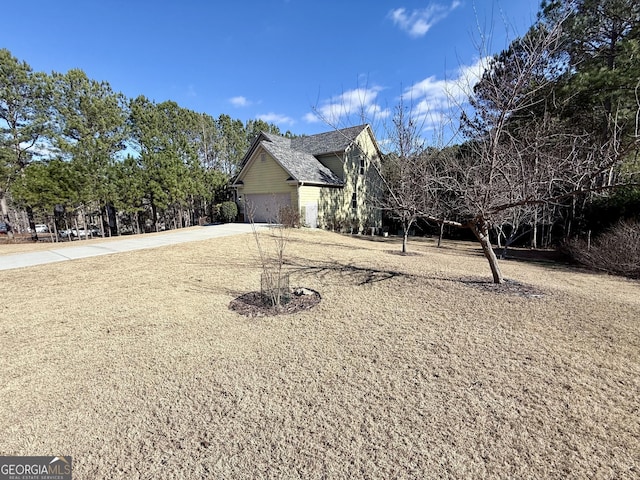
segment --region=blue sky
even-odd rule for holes
[[[451,99],[458,101],[463,95],[456,79],[476,76],[485,54],[498,52],[530,26],[538,10],[539,0],[261,0],[229,1],[65,0],[18,1],[4,4],[0,46],[9,49],[15,57],[30,64],[36,71],[61,72],[80,67],[91,79],[108,81],[113,89],[131,97],[144,95],[156,101],[173,100],[183,107],[217,116],[224,113],[244,121],[257,117],[297,134],[311,134],[332,129],[327,123],[341,127],[360,123],[360,112],[366,112],[366,120],[381,128],[402,95],[422,117],[426,136],[441,124]],[[477,48],[485,36],[487,46]]]

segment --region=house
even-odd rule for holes
[[[263,132],[254,141],[243,159],[240,170],[234,181],[240,211],[246,221],[265,222],[277,222],[283,207],[291,207],[299,212],[301,221],[306,226],[361,232],[373,227],[381,227],[382,217],[379,202],[382,192],[380,172],[381,153],[371,128],[368,124],[314,135],[289,138]]]

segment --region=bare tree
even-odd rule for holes
[[[514,242],[527,235],[530,235],[535,226],[537,207],[526,205],[525,206],[515,207],[495,215],[494,226],[498,248],[503,248],[499,258],[506,258],[508,249]]]
[[[279,308],[289,299],[289,274],[284,270],[285,258],[285,253],[289,240],[291,228],[284,218],[289,213],[283,209],[278,212],[272,222],[265,228],[259,226],[254,222],[255,212],[255,205],[248,203],[245,207],[245,211],[250,222],[254,239],[256,244],[261,271],[261,292],[266,302],[272,307]]]
[[[382,207],[390,211],[402,223],[405,235],[419,217],[445,225],[470,229],[478,240],[488,261],[495,283],[502,283],[504,279],[490,240],[490,230],[509,219],[512,224],[537,222],[537,212],[542,210],[547,216],[567,201],[615,187],[620,183],[613,177],[630,152],[638,150],[638,137],[622,139],[625,131],[614,110],[608,110],[607,134],[596,139],[589,130],[572,124],[571,112],[559,112],[556,97],[561,42],[565,17],[559,17],[553,22],[539,22],[505,51],[489,60],[480,81],[473,88],[469,100],[472,113],[462,115],[462,128],[467,140],[460,146],[429,151],[419,139],[420,132],[409,108],[402,103],[396,108],[389,137],[394,143],[394,154],[388,157],[389,168],[382,175],[389,194]]]
[[[616,123],[616,115],[611,115],[607,136],[595,140],[588,130],[582,130],[560,115],[554,105],[553,75],[555,51],[558,47],[563,23],[561,19],[553,25],[536,25],[524,36],[511,44],[510,49],[493,58],[480,81],[475,87],[471,103],[474,109],[474,117],[463,117],[463,125],[469,139],[456,156],[445,159],[447,174],[433,173],[432,181],[459,192],[457,210],[463,220],[447,223],[471,229],[480,243],[490,265],[494,283],[503,283],[503,277],[494,251],[489,240],[489,232],[492,226],[504,221],[505,215],[513,215],[514,211],[526,215],[528,210],[544,205],[554,205],[570,199],[615,187],[621,183],[612,179],[612,172],[617,171],[631,149],[637,149],[637,139],[623,142],[623,128]]]
[[[428,186],[425,182],[428,177],[425,170],[426,159],[424,141],[421,137],[419,126],[411,112],[402,99],[396,107],[392,121],[392,128],[387,133],[392,153],[386,156],[383,162],[383,171],[381,175],[386,190],[384,197],[377,199],[378,207],[387,212],[389,216],[400,222],[403,232],[402,252],[406,254],[409,233],[416,221],[424,216],[428,205]]]

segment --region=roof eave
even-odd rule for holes
[[[314,181],[300,181],[298,185],[305,186],[327,187],[336,188],[342,188],[344,187],[344,183],[329,183]]]

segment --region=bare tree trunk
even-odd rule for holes
[[[489,230],[487,222],[483,220],[476,222],[472,222],[471,227],[474,234],[480,243],[484,254],[488,261],[493,275],[493,282],[497,284],[503,283],[504,281],[498,262],[497,258],[490,242],[489,235]]]
[[[33,215],[33,211],[31,207],[27,205],[26,210],[26,211],[28,219],[29,229],[31,233],[31,239],[32,241],[37,242],[38,240],[38,236],[36,231],[34,218]]]
[[[571,200],[572,204],[570,213],[569,213],[567,225],[566,227],[565,238],[566,241],[570,240],[572,232],[572,224],[575,217],[576,209],[576,201],[575,197],[572,197]]]
[[[52,224],[50,218],[47,216],[45,223],[47,227],[47,231],[49,238],[49,240],[52,244],[55,240],[54,239],[54,228],[50,228],[52,227]]]
[[[500,255],[500,259],[506,259],[508,252],[508,248],[509,244],[505,242],[505,244]],[[499,248],[501,248],[500,246]]]
[[[105,221],[105,215],[104,211],[100,205],[99,207],[98,216],[99,230],[100,234],[104,239],[105,235],[105,231],[104,227]],[[91,227],[86,233],[87,234],[87,238],[93,238],[93,235]],[[93,225],[95,221],[95,218],[91,217],[91,223],[89,224]]]
[[[82,221],[83,223],[84,235],[84,239],[87,240],[90,238],[87,226],[87,216],[83,207]],[[81,239],[79,235],[78,234],[78,238]]]
[[[7,200],[6,196],[4,192],[0,191],[0,210],[1,216],[0,220],[2,220],[8,223],[9,223],[9,214]]]
[[[8,221],[8,207],[6,199],[6,197],[3,192],[0,191],[0,208],[2,216],[2,220],[7,221]]]
[[[552,231],[554,223],[552,222],[550,222],[548,227],[547,236],[546,247],[548,248],[551,246],[552,242]]]
[[[441,243],[443,238],[444,228],[444,222],[441,222],[440,224],[440,228],[437,246],[439,248],[441,247]]]
[[[105,229],[105,216],[106,218],[106,223],[108,226],[109,222],[109,218],[108,209],[105,202],[105,205],[102,206],[100,210],[100,231],[103,238],[107,237],[106,233],[107,229]]]
[[[0,219],[10,225],[9,220],[8,207],[6,197],[4,192],[0,190],[0,209],[2,216]],[[14,236],[13,229],[9,228],[7,232],[8,238],[13,239]]]
[[[534,249],[537,249],[537,240],[538,232],[537,228],[538,222],[538,211],[537,208],[534,214],[531,243],[531,247]]]
[[[414,220],[412,219],[408,221],[403,221],[403,236],[402,253],[407,253],[407,248],[409,232],[413,224]]]
[[[152,216],[154,227],[154,231],[156,232],[160,231],[158,229],[158,220],[157,209],[155,204],[152,200],[151,204]]]

